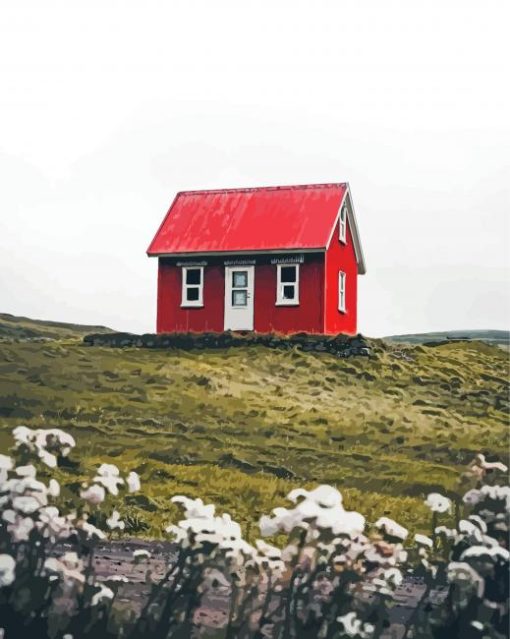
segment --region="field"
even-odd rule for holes
[[[282,503],[290,487],[331,483],[342,490],[347,507],[360,510],[371,520],[386,513],[416,531],[429,529],[429,519],[422,501],[428,492],[436,490],[455,495],[458,473],[479,450],[494,459],[506,459],[508,442],[508,353],[499,347],[476,341],[426,346],[371,340],[372,356],[341,359],[328,354],[276,351],[261,346],[211,351],[120,349],[83,346],[81,339],[86,332],[97,332],[98,328],[22,321],[23,335],[12,330],[17,318],[0,316],[0,451],[5,452],[11,443],[10,430],[20,423],[33,427],[61,427],[75,435],[78,446],[64,472],[76,488],[104,461],[141,473],[144,496],[129,496],[117,507],[128,519],[128,535],[161,537],[163,527],[178,516],[169,499],[174,494],[198,495],[242,522],[252,537],[259,515]],[[46,341],[37,341],[38,332]]]

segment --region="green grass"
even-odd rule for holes
[[[229,350],[191,351],[86,347],[67,333],[63,339],[41,343],[20,340],[0,342],[0,452],[11,445],[10,430],[17,425],[66,428],[76,437],[78,446],[73,455],[80,465],[62,472],[76,484],[92,474],[96,465],[104,461],[141,472],[144,497],[130,496],[120,507],[140,524],[131,531],[160,537],[163,526],[175,520],[177,512],[169,500],[174,493],[201,497],[235,516],[254,534],[258,515],[284,503],[284,495],[293,487],[330,483],[342,490],[347,507],[360,510],[371,521],[385,513],[415,530],[426,530],[429,524],[422,500],[431,491],[455,492],[458,473],[477,451],[483,452],[491,458],[504,459],[507,451],[508,355],[501,349],[476,341],[428,347],[372,340],[373,357],[338,359],[329,354],[278,351],[262,347],[241,347]]]

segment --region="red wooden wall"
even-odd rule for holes
[[[300,265],[299,284],[299,306],[276,306],[277,267],[273,264],[263,264],[255,266],[255,331],[263,333],[277,332],[286,334],[300,332],[323,333],[324,313],[323,283],[324,279],[324,254],[306,254],[304,263]]]
[[[347,227],[347,241],[345,245],[339,241],[339,226],[337,222],[330,245],[326,253],[325,266],[325,316],[324,333],[329,334],[345,333],[350,334],[356,334],[357,330],[357,264],[353,241],[349,225]],[[338,310],[338,274],[340,270],[346,273],[346,312],[344,313]]]
[[[258,256],[255,268],[254,299],[254,328],[256,332],[265,333],[271,332],[290,333],[301,332],[322,333],[324,329],[324,254],[305,254],[305,262],[300,265],[300,302],[298,306],[276,306],[277,266],[270,263],[270,257]],[[157,317],[157,332],[222,332],[224,328],[224,268],[223,260],[207,258],[208,263],[204,270],[204,306],[197,308],[181,308],[181,268],[170,259],[160,258],[158,272]]]
[[[212,264],[205,267],[204,272],[204,306],[195,308],[181,308],[182,280],[181,268],[166,259],[160,257],[158,271],[157,316],[157,332],[223,332],[224,324],[224,266],[219,264]]]
[[[348,225],[346,245],[339,241],[339,231],[337,222],[328,250],[324,253],[305,254],[304,263],[300,265],[299,306],[276,306],[277,266],[271,263],[271,256],[257,256],[255,268],[254,299],[254,330],[261,333],[278,332],[286,334],[300,332],[335,334],[341,333],[352,334],[357,333],[357,262],[351,232]],[[222,332],[224,328],[224,259],[204,256],[208,262],[204,272],[204,306],[197,308],[181,308],[181,267],[175,264],[175,259],[159,258],[158,287],[157,332]],[[338,311],[338,274],[340,270],[346,272],[346,313]]]

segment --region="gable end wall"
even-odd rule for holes
[[[347,244],[342,244],[339,239],[339,221],[337,220],[330,244],[326,253],[325,264],[325,288],[324,333],[329,334],[345,333],[353,335],[357,333],[357,280],[358,268],[351,231],[349,222],[347,226]],[[338,311],[338,274],[340,270],[346,273],[346,313]],[[350,205],[347,197],[347,205]]]

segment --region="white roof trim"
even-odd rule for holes
[[[351,195],[349,186],[348,185],[339,207],[337,216],[326,247],[326,250],[328,250],[337,227],[339,220],[340,212],[347,198],[349,201],[349,205],[347,209],[347,215],[352,237],[358,268],[358,274],[362,275],[366,273],[366,267],[362,249]]]

